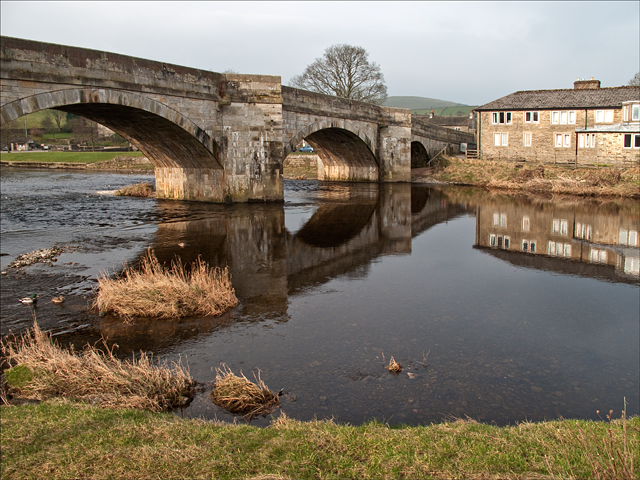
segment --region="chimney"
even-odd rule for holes
[[[434,112],[432,109],[430,112],[430,117],[428,118],[434,118]]]
[[[470,112],[469,118],[472,119],[473,119],[473,116],[474,112],[472,109]]]
[[[594,80],[592,76],[590,80],[581,80],[579,77],[578,80],[574,82],[574,89],[576,90],[589,89],[599,89],[600,87],[601,82],[598,80]]]

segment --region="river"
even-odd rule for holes
[[[186,359],[193,377],[209,386],[179,415],[229,421],[235,420],[208,399],[216,368],[223,363],[250,378],[257,373],[273,391],[285,390],[281,410],[295,419],[331,418],[356,425],[375,419],[392,424],[424,424],[450,418],[471,418],[500,425],[563,418],[598,419],[596,411],[619,413],[626,397],[629,414],[639,414],[640,314],[640,206],[637,201],[513,195],[463,187],[326,183],[315,181],[285,181],[285,204],[220,205],[120,197],[99,192],[154,179],[148,174],[93,173],[2,168],[1,181],[1,269],[1,335],[22,332],[32,324],[30,308],[16,301],[27,294],[38,293],[37,322],[63,344],[81,345],[105,337],[123,359],[144,349],[165,360]],[[221,317],[156,320],[138,318],[129,324],[113,316],[100,317],[89,309],[99,273],[116,274],[127,263],[134,264],[150,246],[165,263],[177,257],[186,263],[200,256],[212,266],[229,266],[240,305]],[[18,255],[55,245],[74,247],[54,261],[19,270],[6,268]],[[383,368],[392,357],[404,366],[397,376]],[[51,296],[65,295],[64,304],[52,304]],[[265,426],[270,420],[259,418],[252,423]]]

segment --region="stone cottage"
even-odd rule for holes
[[[640,164],[640,87],[632,86],[601,88],[600,81],[577,79],[573,89],[541,90],[516,92],[477,108],[478,116],[478,147],[483,158],[493,160],[500,159],[516,161],[528,161],[585,164]]]

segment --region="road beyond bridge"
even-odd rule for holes
[[[409,182],[412,161],[427,159],[449,144],[455,148],[461,143],[474,141],[473,135],[432,125],[411,115],[409,110],[374,105],[285,87],[278,76],[218,73],[105,52],[1,36],[0,71],[0,110],[2,127],[24,115],[51,108],[79,115],[104,125],[127,139],[147,156],[155,167],[157,198],[218,202],[283,201],[283,160],[304,138],[317,152],[321,163],[319,178],[325,180],[359,182]]]

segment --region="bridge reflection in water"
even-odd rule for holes
[[[212,379],[211,368],[222,361],[245,373],[260,367],[269,386],[291,390],[299,400],[282,407],[295,418],[334,416],[340,421],[361,422],[375,418],[412,423],[438,421],[446,413],[500,423],[564,417],[593,418],[596,408],[611,408],[625,395],[637,413],[637,343],[630,338],[637,333],[637,307],[630,303],[628,286],[602,283],[640,285],[637,269],[638,247],[633,244],[638,225],[638,202],[619,200],[602,202],[497,194],[471,188],[433,188],[418,185],[326,184],[315,182],[289,183],[286,204],[222,205],[157,201],[161,221],[152,245],[160,261],[169,262],[178,255],[187,264],[199,255],[212,266],[229,266],[241,306],[220,318],[186,319],[179,322],[137,319],[132,326],[107,316],[96,320],[95,327],[123,352],[145,350],[172,356],[188,355],[192,374],[202,382]],[[392,377],[381,365],[381,352],[411,363],[416,377]],[[187,414],[228,419],[204,395],[197,397]],[[429,350],[428,369],[418,363]]]

